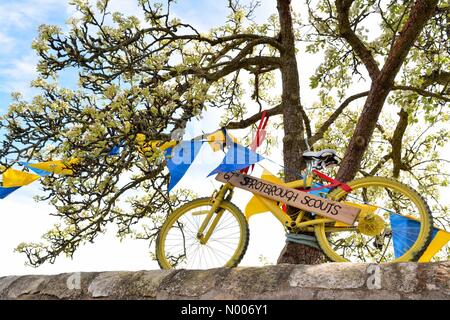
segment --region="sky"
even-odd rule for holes
[[[150,259],[147,241],[126,239],[120,242],[116,237],[114,224],[109,226],[106,233],[98,237],[95,243],[82,246],[75,254],[73,259],[59,257],[54,264],[45,264],[35,269],[25,265],[26,257],[13,251],[20,242],[39,242],[41,235],[50,229],[58,220],[50,215],[53,209],[45,203],[33,201],[33,197],[41,193],[39,181],[17,191],[7,198],[0,201],[0,276],[27,274],[51,274],[67,272],[88,271],[129,270],[158,269],[157,263]],[[0,0],[0,115],[6,111],[11,101],[10,94],[14,91],[21,92],[26,99],[31,99],[36,92],[30,88],[30,83],[36,76],[35,68],[38,59],[31,48],[32,41],[37,35],[38,26],[42,23],[63,26],[65,21],[75,13],[65,0]],[[260,214],[250,218],[250,244],[241,266],[261,265],[260,256],[264,257],[264,262],[275,263],[279,253],[286,241],[282,226],[271,214]],[[227,15],[224,4],[227,0],[179,0],[173,9],[176,16],[204,31],[224,23]],[[210,160],[207,166],[195,162],[176,188],[190,188],[202,196],[210,195],[214,187],[218,188],[219,184],[212,178],[207,179],[206,175],[221,160],[205,147],[202,151],[204,157]],[[185,138],[190,138],[202,133],[215,131],[219,127],[220,114],[208,111],[201,121],[190,123]],[[309,83],[308,77],[312,74],[320,59],[304,53],[299,58],[300,77],[303,88]],[[135,0],[111,0],[111,11],[119,11],[125,14],[140,14],[136,11]],[[270,14],[276,13],[275,1],[264,0],[256,15],[258,21],[265,21]],[[233,200],[243,211],[252,194],[237,190]],[[314,92],[310,90],[303,90],[301,96],[304,103],[311,105],[315,100]],[[266,160],[263,165],[275,173],[281,168]],[[282,163],[281,153],[273,152],[270,156],[275,162]],[[304,9],[299,5],[300,1],[294,1],[294,10],[304,15]],[[67,75],[59,80],[64,84],[70,84],[71,77]],[[368,89],[362,83],[360,87],[353,90],[362,91]],[[253,175],[259,176],[262,170],[258,166]],[[201,183],[191,183],[199,181],[196,177],[201,177]]]

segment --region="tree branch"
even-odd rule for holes
[[[262,112],[259,112],[250,117],[246,119],[235,122],[229,122],[225,127],[228,129],[239,129],[246,128],[251,125],[255,123],[261,119]],[[267,116],[270,116],[282,114],[282,108],[281,104],[277,106],[266,111]]]
[[[339,34],[353,49],[358,57],[364,64],[372,80],[376,79],[380,74],[380,70],[377,63],[374,58],[371,52],[362,41],[351,28],[349,14],[350,8],[354,1],[355,0],[336,0],[336,7],[338,16]]]
[[[353,101],[363,97],[367,96],[369,92],[365,91],[354,95],[347,98],[332,114],[322,125],[319,129],[308,141],[310,145],[312,145],[321,139],[322,139],[324,134],[329,128],[336,120],[346,107]]]
[[[438,2],[438,0],[417,0],[411,10],[410,15],[407,21],[400,32],[400,35],[395,42],[390,51],[381,72],[381,79],[379,79],[380,83],[387,87],[393,84],[395,77],[400,69],[412,46],[435,10]]]
[[[312,145],[321,139],[322,139],[324,134],[329,128],[336,120],[346,107],[353,101],[366,96],[369,94],[369,91],[365,91],[351,96],[346,99],[332,114],[322,125],[312,137],[308,141],[310,145]],[[394,91],[412,91],[422,96],[434,98],[445,101],[446,102],[450,102],[450,98],[440,94],[435,93],[419,88],[411,86],[400,85],[396,85],[391,89]]]
[[[237,59],[227,63],[223,68],[211,74],[206,75],[205,78],[210,81],[215,81],[226,76],[227,75],[235,71],[243,68],[246,69],[250,67],[255,65],[262,66],[279,66],[281,63],[280,57],[260,56],[258,57],[251,57],[242,59]]]
[[[372,169],[367,175],[370,176],[374,176],[383,166],[386,162],[392,158],[392,153],[389,153],[382,157],[377,164]]]
[[[411,86],[401,85],[395,85],[394,84],[393,89],[394,90],[412,91],[422,96],[430,97],[445,101],[446,102],[450,102],[450,97],[441,94],[435,93],[419,88]]]

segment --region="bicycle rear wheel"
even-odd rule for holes
[[[422,197],[410,187],[391,179],[379,177],[367,177],[347,183],[353,189],[349,194],[339,188],[329,194],[328,198],[337,201],[344,201],[348,204],[371,209],[359,216],[353,227],[338,222],[318,224],[315,228],[315,233],[319,244],[326,256],[332,261],[341,262],[345,261],[378,263],[383,262],[394,262],[417,261],[425,250],[432,238],[433,221],[429,207]]]
[[[156,255],[158,263],[162,269],[182,268],[185,269],[205,269],[221,267],[234,267],[238,265],[244,255],[248,245],[249,237],[249,233],[248,224],[243,214],[235,205],[228,201],[222,201],[219,210],[223,210],[222,216],[217,224],[209,240],[203,245],[198,238],[198,231],[207,214],[211,208],[211,198],[201,198],[192,201],[175,210],[167,219],[164,223],[159,233],[156,243]],[[207,230],[212,223],[210,222]]]

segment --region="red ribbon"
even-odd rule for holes
[[[250,145],[250,149],[255,152],[257,148],[261,145],[264,140],[266,135],[264,131],[267,126],[269,117],[266,110],[264,110],[261,115],[261,119],[258,126],[256,133],[256,135]],[[246,174],[248,173],[250,167],[248,167],[243,169],[239,172]],[[251,170],[255,169],[254,168],[254,164],[251,165]]]
[[[313,189],[309,189],[309,191],[313,190],[320,189],[327,187],[339,187],[343,189],[343,190],[347,192],[351,192],[352,190],[352,188],[348,185],[343,182],[336,180],[319,171],[315,169],[312,169],[313,173],[315,174],[322,179],[323,179],[331,183],[331,185],[325,186],[318,188]]]

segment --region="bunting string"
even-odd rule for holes
[[[223,151],[224,147],[228,148],[221,165],[212,171],[209,175],[222,171],[226,172],[238,170],[245,168],[265,158],[245,147],[238,144],[238,140],[224,129],[220,129],[210,134],[202,136],[201,139],[195,139],[183,141],[172,140],[168,141],[153,140],[147,141],[145,134],[137,134],[135,141],[138,149],[141,154],[145,156],[157,150],[163,152],[170,175],[170,182],[168,188],[169,192],[175,187],[185,174],[192,164],[198,155],[202,146],[206,141],[214,152]],[[3,174],[0,184],[0,199],[4,199],[18,189],[32,183],[40,178],[54,174],[59,175],[74,175],[73,166],[80,163],[81,159],[74,158],[68,161],[54,160],[36,163],[26,162],[17,162],[31,172],[22,171],[12,168],[7,169]],[[124,141],[110,149],[108,156],[119,156],[124,146]]]

